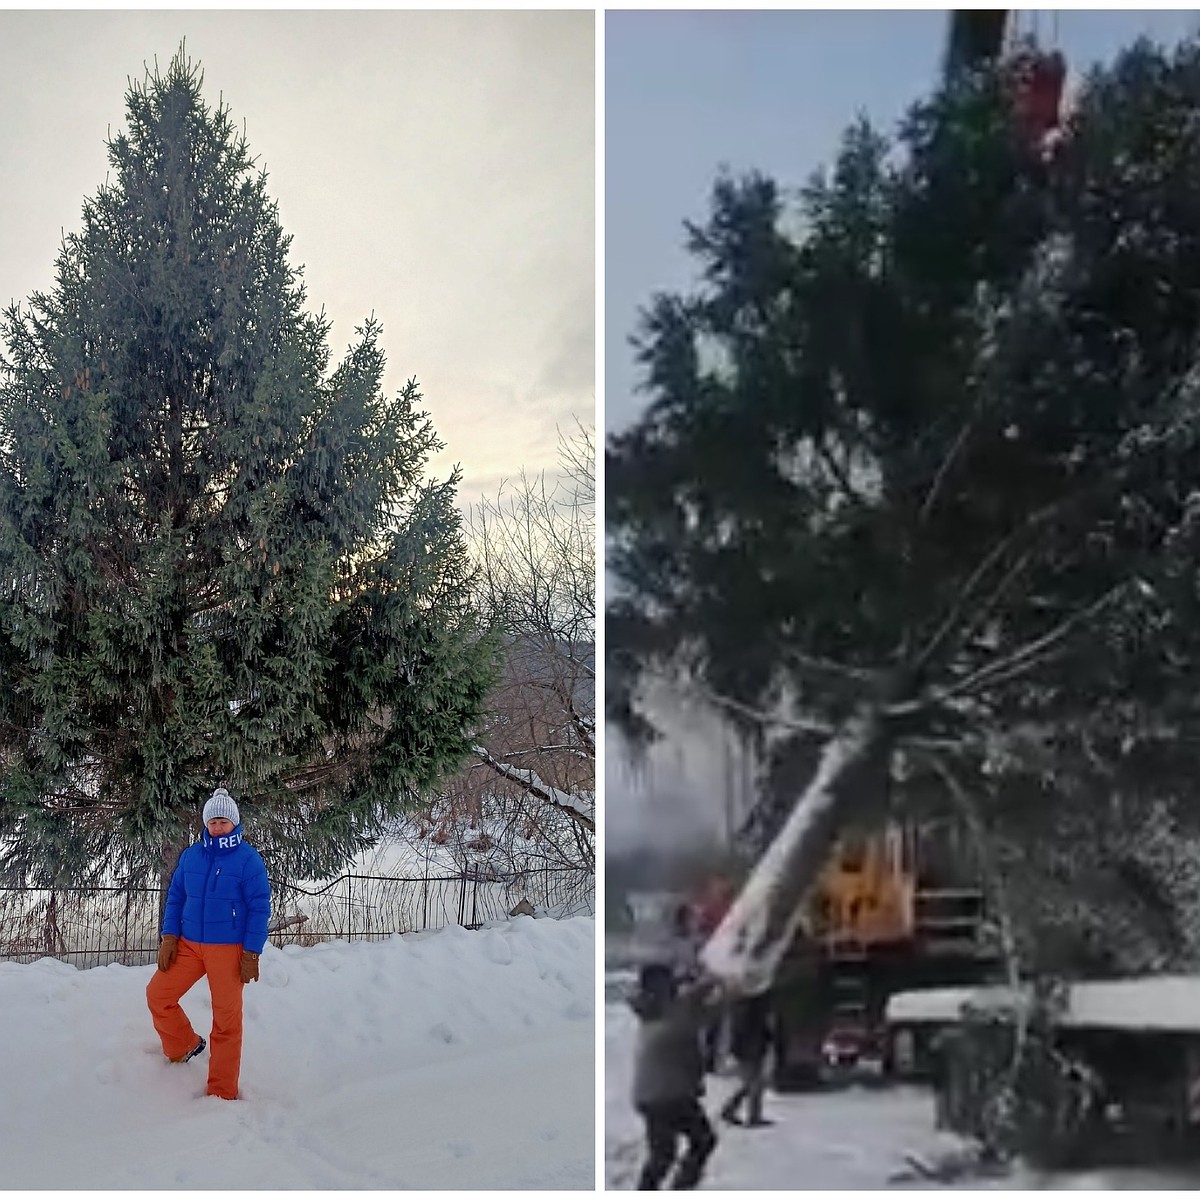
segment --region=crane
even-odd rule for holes
[[[948,84],[959,74],[1002,62],[1008,80],[1013,111],[1018,124],[1034,144],[1040,147],[1061,124],[1063,99],[1067,70],[1066,60],[1058,48],[1043,49],[1034,34],[1017,41],[1014,36],[1013,10],[970,10],[950,11],[942,80]]]
[[[1010,13],[1006,10],[971,10],[951,10],[943,73],[947,79],[961,70],[974,68],[999,58],[1003,51]]]

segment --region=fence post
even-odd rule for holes
[[[471,924],[474,926],[478,925],[477,914],[478,899],[479,873],[476,867],[473,879],[472,910],[472,919]]]
[[[130,904],[131,904],[131,892],[126,889],[125,899],[121,954],[121,961],[128,965],[129,951],[129,939],[128,935]]]
[[[47,955],[53,957],[57,949],[57,944],[54,932],[56,921],[56,893],[52,888],[49,893],[43,932],[44,949]]]

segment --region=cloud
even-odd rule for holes
[[[222,94],[268,177],[295,264],[303,264],[310,307],[324,307],[332,321],[331,353],[338,362],[365,316],[373,312],[382,323],[389,394],[415,375],[447,450],[436,462],[439,475],[460,461],[469,479],[556,465],[557,428],[594,415],[595,96],[593,12],[214,11],[0,11],[0,157],[7,177],[0,193],[0,302],[49,287],[61,230],[78,227],[82,203],[106,178],[104,138],[125,126],[125,81],[156,55],[163,66],[186,35],[188,53],[205,70],[204,97],[213,106]],[[88,52],[60,70],[63,45],[87,45]]]

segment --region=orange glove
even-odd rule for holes
[[[259,979],[259,954],[243,951],[240,962],[240,977],[243,985]]]
[[[159,971],[166,972],[176,959],[177,953],[178,937],[174,935],[164,934],[161,938],[157,959],[157,966]]]

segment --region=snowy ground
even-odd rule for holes
[[[246,988],[241,1098],[236,1104],[204,1096],[208,1055],[174,1066],[163,1060],[143,994],[154,968],[114,965],[81,971],[49,958],[27,966],[0,961],[0,1162],[4,1188],[123,1189],[594,1188],[594,920],[579,917],[561,921],[521,918],[473,932],[457,927],[370,943],[329,942],[309,948],[265,949],[260,981]],[[212,1012],[203,980],[182,1001],[199,1033],[208,1034]]]
[[[710,1079],[706,1106],[720,1139],[701,1187],[708,1189],[864,1190],[930,1188],[928,1180],[914,1180],[905,1156],[914,1155],[931,1162],[962,1152],[957,1139],[934,1130],[932,1096],[922,1089],[853,1087],[807,1095],[767,1095],[766,1115],[776,1123],[769,1128],[753,1130],[727,1126],[715,1118],[720,1103],[735,1086],[732,1078]],[[626,1005],[618,1002],[605,1005],[605,1187],[624,1190],[634,1188],[643,1150],[642,1125],[628,1103],[636,1019]],[[1200,1177],[1165,1171],[1109,1171],[1044,1178],[1016,1169],[1003,1179],[963,1179],[958,1187],[1012,1190],[1050,1189],[1061,1190],[1194,1190],[1200,1187]]]

